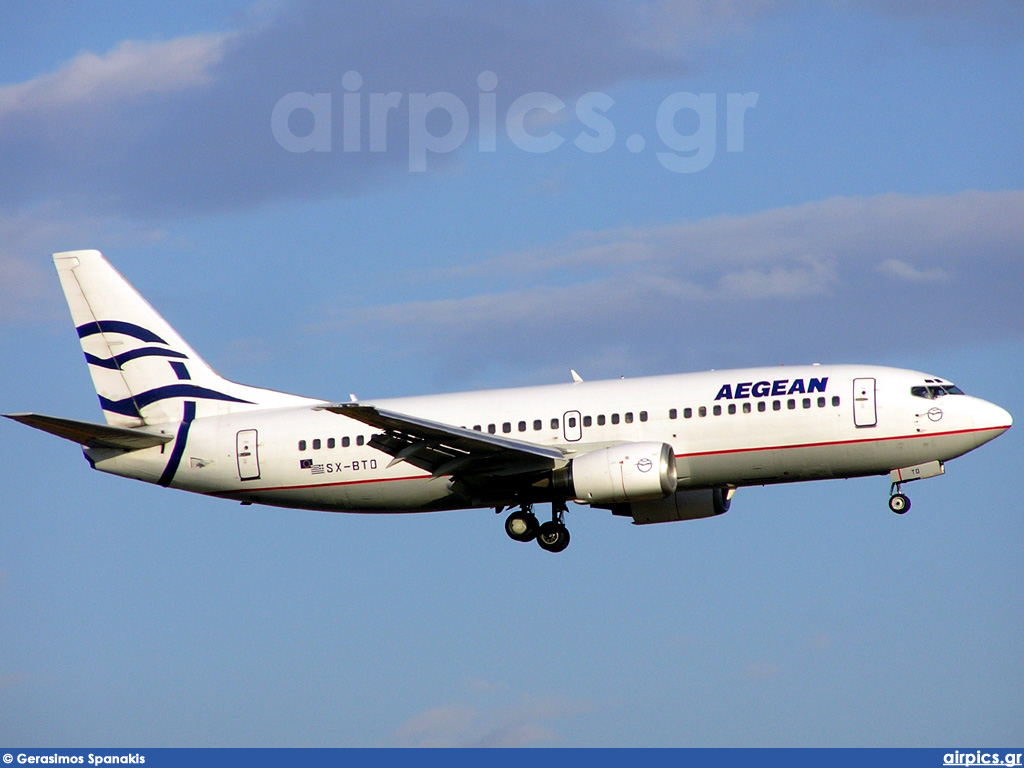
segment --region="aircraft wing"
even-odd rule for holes
[[[460,479],[509,477],[564,466],[568,461],[560,450],[474,430],[470,430],[378,408],[372,405],[352,402],[320,407],[384,431],[370,438],[368,445],[393,457],[391,465],[403,461],[431,473],[434,478],[449,474]]]
[[[3,414],[5,417],[90,448],[114,448],[124,450],[136,450],[164,444],[172,440],[174,436],[158,434],[136,429],[124,428],[32,413]]]

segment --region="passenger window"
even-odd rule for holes
[[[365,440],[363,435],[359,435],[361,436],[357,436],[356,441],[357,445],[360,446],[364,445]]]
[[[837,408],[840,404],[840,397],[838,396],[833,396],[832,399],[832,405]]]
[[[552,418],[550,424],[551,422],[551,428],[557,430],[559,427],[559,419],[557,418]]]
[[[523,432],[527,431],[527,425],[525,421],[520,421],[518,424],[518,430],[519,432]]]
[[[698,410],[698,417],[703,418],[707,416],[707,408],[704,406],[700,406]]]
[[[511,423],[509,422],[504,422],[502,426],[503,433],[510,433],[512,430]]]
[[[601,414],[597,416],[597,422],[598,426],[602,426],[606,424],[606,419],[605,415]]]
[[[669,410],[669,420],[673,420],[677,419],[677,409],[674,408]]]
[[[824,408],[826,405],[826,399],[823,397],[819,397],[817,400],[817,406],[820,408]]]
[[[773,411],[780,411],[781,409],[781,401],[777,400],[774,400],[772,405],[773,409]]]
[[[351,441],[350,442],[350,437],[346,436],[342,438],[342,447],[345,448],[350,447]]]
[[[620,418],[619,414],[615,413],[614,412],[611,416],[611,423],[614,425],[619,423],[620,422]]]
[[[732,403],[728,405],[728,413],[731,415],[735,415],[737,411],[736,405]]]
[[[496,432],[496,425],[492,423],[490,424],[489,424],[487,429],[488,433],[493,434],[497,433]]]
[[[334,449],[336,446],[336,441],[334,437],[328,439],[327,444],[328,449]]]
[[[794,410],[796,407],[796,403],[795,399],[789,399],[787,402],[787,408],[790,410]]]
[[[575,417],[569,417],[568,422],[568,427],[570,428],[574,428],[577,426],[577,422]]]
[[[628,424],[633,423],[633,414],[632,412],[628,412],[624,414],[624,421]]]
[[[758,402],[757,407],[758,405],[758,412],[762,413],[766,411],[766,404],[763,400]]]
[[[684,408],[683,414],[685,419],[689,419],[692,418],[693,413],[692,408],[686,407],[688,408]]]
[[[743,414],[747,414],[751,413],[752,407],[751,409],[751,404],[748,402],[744,402],[743,405]]]
[[[646,411],[642,411],[638,414],[641,422],[646,422],[648,419],[648,414]]]
[[[298,447],[299,451],[306,451],[307,447],[307,444],[305,440],[300,440],[298,444]]]
[[[483,430],[482,429],[481,425],[474,425],[472,429],[479,432]]]
[[[592,425],[592,417],[588,415],[583,417],[583,426],[586,427],[591,427]]]
[[[321,440],[319,439],[313,439],[312,444],[313,450],[320,450],[321,448]]]
[[[811,398],[803,398],[802,403],[804,409],[810,409],[811,407]]]
[[[538,419],[533,421],[533,427],[534,431],[540,431],[542,428],[542,421]]]
[[[720,405],[715,405],[713,408],[713,414],[716,416],[720,416],[722,413],[722,409]]]

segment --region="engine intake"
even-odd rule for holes
[[[677,485],[676,464],[673,448],[666,443],[644,442],[618,445],[585,453],[572,460],[568,468],[568,494],[578,502],[589,504],[611,504],[644,500],[662,499],[675,492]]]

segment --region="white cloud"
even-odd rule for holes
[[[907,282],[923,282],[949,279],[949,274],[942,268],[925,269],[919,268],[898,259],[889,259],[879,264],[876,269],[887,276]]]
[[[557,737],[554,725],[565,718],[590,709],[587,705],[555,695],[541,696],[522,695],[512,701],[502,700],[503,687],[488,683],[482,690],[477,684],[481,681],[468,681],[467,686],[482,699],[476,706],[454,703],[433,706],[411,716],[393,732],[391,742],[396,746],[425,747],[523,747],[551,741]]]
[[[0,322],[5,325],[15,323],[25,323],[31,320],[38,320],[38,308],[41,302],[45,302],[51,276],[45,273],[41,266],[22,259],[0,253]]]
[[[718,283],[721,291],[735,300],[777,298],[789,298],[796,299],[825,293],[840,280],[832,264],[822,261],[811,261],[805,265],[791,267],[785,266],[773,266],[767,269],[757,270],[745,270],[724,275]]]
[[[399,744],[407,746],[426,747],[450,747],[457,746],[458,742],[466,736],[472,726],[479,718],[479,713],[471,708],[454,705],[442,705],[430,708],[416,714],[400,726],[395,732],[394,737]]]
[[[498,273],[524,277],[583,269],[617,271],[660,266],[694,275],[737,267],[786,264],[790,270],[816,264],[819,271],[834,257],[866,263],[898,260],[903,265],[901,277],[926,275],[934,280],[935,259],[962,261],[974,256],[978,242],[1000,245],[1024,240],[1024,191],[987,192],[970,191],[948,196],[916,196],[889,194],[867,197],[838,197],[741,216],[729,215],[641,228],[633,227],[575,233],[564,241],[504,255],[435,275],[445,279]]]
[[[655,50],[676,50],[681,47],[699,44],[709,44],[719,37],[745,29],[752,19],[789,4],[784,0],[745,0],[741,2],[730,0],[660,0],[656,2],[641,3],[638,7],[630,7],[630,15],[637,27],[640,39]]]
[[[223,57],[226,37],[214,35],[196,35],[167,41],[146,42],[129,40],[122,43],[109,53],[99,55],[89,52],[83,53],[55,72],[35,78],[27,82],[0,87],[0,120],[17,113],[32,112],[50,113],[55,110],[87,104],[94,107],[151,93],[168,93],[211,82],[210,68]]]
[[[34,209],[0,214],[0,327],[38,323],[44,321],[65,324],[69,321],[50,256],[54,252],[95,247],[112,248],[163,239],[164,233],[161,229],[143,224],[132,223],[116,217],[91,217],[67,212],[62,206],[44,206]]]
[[[891,350],[891,340],[926,315],[954,319],[940,337],[920,339],[918,344],[956,345],[968,340],[1024,337],[1016,289],[1024,280],[1024,190],[921,197],[890,194],[864,198],[837,198],[743,216],[719,217],[660,226],[579,233],[559,243],[483,260],[474,267],[430,274],[452,297],[441,300],[352,309],[313,331],[357,326],[381,337],[380,346],[407,357],[419,349],[442,350],[429,361],[444,368],[444,378],[471,384],[486,365],[561,371],[568,359],[597,377],[625,372],[655,372],[690,367],[848,359],[875,359]]]
[[[650,19],[604,3],[520,7],[506,2],[435,4],[382,0],[334,3],[294,0],[224,35],[197,35],[159,42],[128,40],[106,53],[83,53],[55,72],[0,88],[0,156],[12,159],[0,165],[0,185],[7,193],[7,206],[71,199],[84,210],[139,214],[244,209],[271,200],[351,195],[409,179],[409,120],[397,115],[389,125],[386,152],[329,152],[311,156],[286,152],[274,140],[270,124],[273,107],[286,95],[298,92],[343,94],[343,73],[354,69],[363,75],[363,93],[451,93],[472,105],[478,97],[477,75],[488,69],[498,74],[498,114],[505,114],[512,99],[531,92],[550,92],[570,105],[578,95],[631,81],[688,74],[704,47],[694,43],[706,25],[713,39],[735,28],[735,16],[750,17],[752,12],[722,11],[702,0],[697,15],[678,11],[687,3],[653,3]],[[458,153],[431,158],[431,170],[459,162]],[[542,110],[530,119],[545,119]]]

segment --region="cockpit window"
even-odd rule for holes
[[[913,396],[929,399],[934,399],[946,395],[963,395],[964,393],[961,389],[951,384],[941,384],[939,385],[934,384],[926,386],[915,386],[910,389]]]

